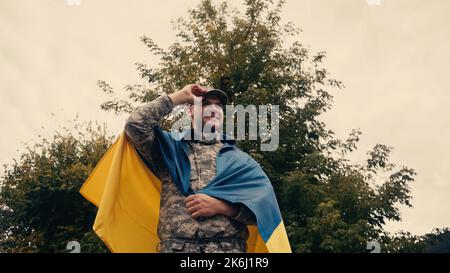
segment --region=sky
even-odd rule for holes
[[[450,167],[450,107],[450,85],[447,66],[450,62],[450,0],[381,0],[378,5],[370,5],[374,0],[287,0],[282,16],[284,22],[290,21],[302,29],[298,39],[313,52],[326,51],[327,55],[324,64],[333,77],[343,82],[346,88],[334,93],[334,107],[320,118],[341,138],[345,138],[353,128],[359,128],[363,132],[357,151],[351,158],[356,162],[363,162],[367,153],[377,142],[394,147],[392,162],[416,169],[418,174],[412,188],[413,208],[401,207],[403,221],[387,223],[386,229],[392,232],[403,230],[420,235],[439,227],[450,227],[450,182],[446,174]],[[127,115],[116,116],[101,110],[99,105],[108,98],[96,85],[97,80],[105,80],[118,90],[127,84],[140,82],[134,63],[141,62],[153,65],[156,61],[138,38],[145,34],[165,49],[176,39],[171,21],[186,15],[187,8],[196,7],[197,0],[150,1],[80,0],[79,5],[70,5],[74,0],[1,0],[0,5],[0,121],[3,133],[0,140],[0,164],[10,164],[24,149],[24,144],[36,141],[39,135],[48,136],[77,116],[79,121],[97,121],[106,123],[111,132],[121,132]],[[240,6],[242,1],[230,0],[233,5]]]

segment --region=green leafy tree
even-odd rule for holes
[[[402,231],[392,235],[388,234],[381,235],[381,239],[384,243],[384,247],[383,252],[394,253],[422,253],[427,251],[426,247],[427,247],[425,239],[428,235],[418,236],[419,235],[414,235],[409,232]]]
[[[313,53],[299,41],[288,44],[284,41],[298,37],[299,29],[291,23],[282,24],[280,14],[285,1],[244,0],[244,13],[229,6],[227,1],[217,2],[202,0],[196,8],[189,10],[187,18],[179,18],[174,25],[178,38],[167,50],[161,49],[150,37],[144,36],[140,39],[161,61],[156,65],[137,64],[137,70],[145,83],[126,85],[127,98],[118,98],[113,88],[106,82],[100,80],[99,85],[112,98],[102,105],[103,109],[117,113],[130,112],[138,105],[152,100],[161,94],[170,93],[189,83],[198,83],[219,88],[225,91],[234,105],[280,105],[279,148],[273,152],[263,152],[258,149],[261,141],[240,141],[239,146],[252,155],[263,167],[269,176],[278,194],[285,222],[294,251],[303,252],[364,252],[368,240],[382,240],[387,243],[383,226],[387,220],[401,220],[398,205],[411,206],[410,183],[414,180],[415,171],[406,167],[398,167],[389,162],[390,147],[378,144],[369,152],[366,164],[355,164],[346,159],[348,154],[355,151],[361,132],[353,129],[347,140],[340,140],[317,118],[332,107],[332,91],[343,88],[342,82],[332,78],[322,64],[325,52]]]
[[[0,183],[0,252],[64,252],[69,241],[77,241],[81,244],[81,252],[103,252],[107,250],[92,230],[93,223],[97,209],[79,194],[79,189],[106,150],[111,145],[112,137],[108,136],[104,126],[93,126],[89,123],[82,125],[76,125],[72,128],[64,127],[50,139],[42,138],[40,142],[27,147],[26,151],[11,165],[6,167]]]

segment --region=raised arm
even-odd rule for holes
[[[173,94],[160,96],[154,100],[140,107],[133,112],[128,119],[125,126],[125,133],[128,139],[132,144],[144,160],[155,168],[153,150],[153,145],[155,138],[155,133],[154,129],[161,121],[164,117],[170,113],[175,105],[187,103],[192,104],[195,96],[200,96],[208,90],[196,84],[186,85],[183,89],[174,92]]]
[[[155,139],[155,133],[154,128],[160,123],[162,119],[172,111],[173,103],[169,96],[163,95],[150,102],[136,109],[129,117],[125,125],[125,133],[127,138],[144,160],[151,164],[154,168],[153,161],[153,151],[152,147]]]

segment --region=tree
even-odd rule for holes
[[[422,242],[426,245],[425,248],[427,252],[433,253],[446,252],[450,252],[450,229],[448,228],[435,228],[432,232],[423,236],[422,237]]]
[[[217,3],[210,0],[201,0],[197,7],[189,10],[187,18],[181,18],[176,21],[177,40],[166,50],[159,47],[150,37],[144,35],[141,39],[151,52],[160,58],[159,65],[150,67],[137,62],[137,70],[145,83],[127,85],[124,90],[128,92],[128,98],[118,98],[113,88],[104,81],[99,81],[100,88],[112,97],[102,105],[103,109],[117,113],[131,112],[136,105],[150,101],[161,94],[170,93],[189,83],[198,83],[224,90],[234,105],[280,105],[280,147],[274,152],[258,151],[261,141],[240,141],[239,146],[253,156],[264,168],[276,190],[293,249],[298,252],[364,252],[368,241],[379,240],[386,244],[393,241],[387,239],[383,226],[387,220],[400,221],[399,205],[411,206],[410,183],[414,181],[415,170],[405,167],[398,167],[388,161],[392,147],[378,144],[369,152],[366,164],[355,164],[346,159],[348,154],[355,151],[361,132],[353,129],[347,140],[340,140],[317,118],[332,107],[332,92],[343,88],[342,82],[330,77],[329,73],[322,65],[325,52],[311,53],[301,42],[285,43],[286,38],[295,38],[300,30],[291,23],[282,24],[280,14],[285,1],[255,0],[244,0],[244,14],[228,6],[227,0]]]
[[[80,125],[75,124],[73,128],[64,127],[50,139],[41,138],[41,142],[27,147],[26,151],[10,166],[5,167],[5,172],[1,179],[0,186],[0,252],[64,252],[69,241],[78,241],[81,245],[81,252],[103,252],[107,249],[91,229],[98,209],[79,194],[79,189],[106,150],[112,144],[112,137],[107,135],[106,127],[96,126],[88,123]]]

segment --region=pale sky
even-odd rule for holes
[[[378,142],[395,147],[392,158],[395,163],[414,168],[418,173],[412,191],[414,208],[402,208],[403,222],[387,224],[388,231],[406,230],[416,234],[429,233],[433,227],[450,227],[450,182],[445,173],[450,169],[450,107],[450,82],[447,78],[450,61],[450,0],[381,0],[381,5],[369,6],[366,0],[288,0],[283,15],[285,22],[291,21],[304,30],[298,38],[314,52],[327,51],[325,66],[334,77],[344,82],[346,88],[336,93],[334,107],[321,118],[339,137],[345,138],[352,128],[360,128],[363,133],[358,152],[351,158],[357,161],[364,160],[366,152]],[[79,115],[79,121],[95,120],[106,123],[111,132],[121,132],[126,116],[119,117],[101,110],[99,106],[107,98],[96,86],[96,80],[105,80],[119,90],[126,84],[140,82],[133,63],[144,62],[151,65],[155,60],[139,40],[140,35],[148,35],[164,49],[174,41],[175,35],[170,21],[185,15],[188,7],[194,7],[198,1],[189,0],[152,1],[82,0],[80,5],[70,7],[64,0],[0,0],[0,122],[3,132],[0,144],[0,164],[11,163],[23,148],[23,143],[38,139],[37,135],[52,135],[55,129]],[[235,5],[242,1],[232,0]]]

